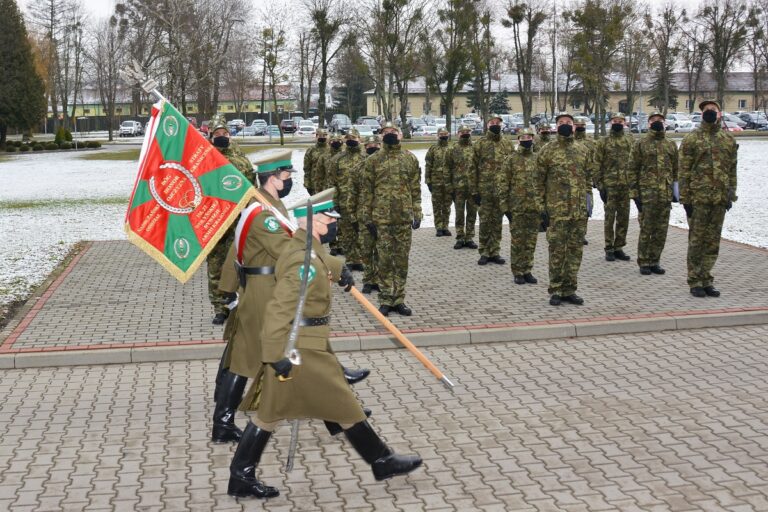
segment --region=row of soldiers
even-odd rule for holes
[[[508,217],[511,240],[511,268],[516,284],[537,283],[531,272],[538,230],[545,228],[549,245],[550,305],[560,305],[563,301],[579,305],[584,301],[575,293],[588,220],[592,212],[592,189],[596,187],[605,206],[604,245],[606,261],[630,261],[625,251],[631,199],[639,212],[638,264],[641,275],[664,274],[660,261],[665,244],[672,202],[683,202],[689,221],[688,282],[693,296],[719,296],[711,272],[717,257],[724,214],[736,199],[736,144],[731,135],[720,129],[720,105],[706,100],[699,105],[705,115],[703,126],[686,137],[680,149],[666,137],[663,113],[655,112],[649,116],[649,133],[635,141],[627,132],[623,113],[612,116],[609,136],[596,140],[587,136],[585,122],[565,113],[556,117],[556,139],[551,139],[549,125],[543,126],[537,139],[528,128],[517,133],[518,145],[501,136],[501,117],[489,120],[487,134],[472,144],[469,127],[458,127],[459,142],[450,144],[447,130],[438,131],[438,142],[429,149],[426,158],[426,183],[432,195],[436,236],[449,236],[448,221],[452,202],[455,207],[457,238],[454,248],[477,247],[472,240],[476,207],[480,216],[479,265],[506,263],[499,255],[503,216]]]

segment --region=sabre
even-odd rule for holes
[[[308,284],[310,269],[312,246],[312,234],[313,208],[311,199],[307,201],[307,237],[299,295],[293,323],[289,335],[285,353],[285,357],[294,365],[300,365],[301,361],[300,352],[296,349],[296,345],[304,307],[306,300],[306,293]],[[291,435],[288,454],[286,461],[286,472],[291,472],[293,468],[293,464],[298,441],[299,420],[295,419],[291,421]],[[291,379],[291,377],[278,376],[279,382],[284,382]]]
[[[350,291],[353,296],[393,335],[406,348],[439,380],[451,391],[454,387],[454,383],[427,358],[394,324],[378,311],[378,310],[358,289],[353,286]]]

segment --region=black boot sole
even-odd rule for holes
[[[420,459],[414,461],[409,465],[407,467],[399,468],[383,474],[378,474],[375,470],[373,471],[375,480],[382,481],[396,476],[405,475],[412,472],[417,469],[422,465],[423,461]]]
[[[279,496],[279,492],[276,488],[274,491],[253,492],[252,484],[231,479],[230,477],[227,493],[230,496],[238,498],[248,498],[267,499]]]

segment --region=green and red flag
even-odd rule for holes
[[[152,257],[181,282],[186,283],[256,192],[253,185],[168,102],[161,100],[153,106],[141,152],[138,174],[126,216],[125,227],[129,240]]]

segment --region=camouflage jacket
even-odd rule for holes
[[[446,158],[446,162],[449,172],[451,183],[451,191],[461,191],[465,195],[471,195],[474,186],[473,184],[476,175],[474,159],[474,149],[471,140],[467,140],[459,139],[459,141],[450,145]]]
[[[593,178],[597,188],[602,189],[616,187],[629,187],[630,181],[631,156],[633,140],[632,135],[627,135],[622,132],[617,135],[612,133],[608,136],[599,140],[596,145],[595,154],[594,174]]]
[[[541,203],[541,197],[538,191],[537,155],[530,149],[518,147],[507,160],[504,172],[500,174],[497,187],[501,195],[502,211],[529,212],[539,212],[543,210]]]
[[[343,146],[338,149],[334,149],[329,146],[329,149],[320,155],[319,156],[313,168],[312,184],[316,193],[329,188],[329,176],[332,159],[343,152]]]
[[[406,224],[422,217],[421,202],[421,172],[417,158],[399,145],[390,146],[386,145],[373,155],[365,159],[360,199],[363,208],[360,208],[362,224],[374,223],[378,225]]]
[[[258,187],[253,166],[248,158],[237,145],[231,145],[228,147],[219,149],[220,152],[253,184]]]
[[[333,157],[330,162],[329,171],[326,177],[326,188],[335,187],[336,191],[335,199],[339,213],[351,222],[356,222],[359,196],[359,187],[360,183],[358,176],[362,169],[362,164],[365,159],[364,154],[359,146],[355,148],[349,148]]]
[[[303,163],[304,177],[304,187],[308,190],[312,190],[313,192],[317,192],[314,181],[314,172],[319,158],[324,154],[329,151],[329,145],[325,142],[321,143],[317,142],[316,145],[308,149],[305,154]]]
[[[674,141],[666,138],[664,132],[656,133],[649,130],[648,134],[637,140],[634,146],[632,156],[632,170],[630,187],[631,197],[641,199],[642,203],[650,203],[657,202],[668,203],[672,201],[673,182],[678,181],[678,150]]]
[[[427,152],[425,159],[425,183],[431,187],[438,187],[451,189],[451,179],[449,170],[447,166],[447,156],[451,149],[448,141],[439,141],[438,144],[432,145]]]
[[[679,178],[680,192],[680,202],[686,204],[702,203],[707,204],[725,204],[729,201],[736,201],[737,175],[737,155],[738,145],[733,136],[722,130],[719,123],[709,126],[703,123],[701,127],[685,137],[680,148]]]
[[[544,139],[541,135],[536,135],[534,138],[534,144],[533,149],[534,153],[538,153],[542,148],[555,139],[557,135],[550,135]]]
[[[590,186],[594,186],[596,173],[595,163],[596,165],[596,150],[599,139],[595,139],[587,135],[586,132],[575,132],[574,137],[576,141],[584,145],[587,149],[591,164],[590,164],[588,177]]]
[[[488,132],[486,136],[475,142],[473,146],[474,152],[474,159],[476,176],[471,190],[472,194],[476,194],[493,196],[498,194],[496,187],[499,175],[503,173],[506,160],[513,152],[513,147],[510,141],[501,136]]]
[[[586,147],[582,144],[576,142],[573,137],[566,137],[558,136],[557,140],[550,143],[538,153],[536,162],[538,169],[538,191],[540,195],[540,203],[552,219],[587,219],[587,198],[590,188],[587,177],[587,169],[589,165],[589,159]]]

